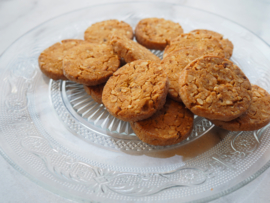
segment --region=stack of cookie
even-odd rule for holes
[[[210,119],[214,124],[229,130],[257,130],[270,122],[270,95],[263,89],[255,85],[251,86],[248,79],[238,66],[229,60],[233,51],[233,45],[228,39],[224,39],[221,34],[207,30],[194,30],[188,33],[183,33],[182,27],[177,23],[168,20],[157,18],[148,18],[140,21],[137,25],[135,31],[136,41],[133,41],[133,31],[130,25],[122,21],[114,20],[108,20],[93,24],[85,32],[84,40],[63,40],[62,43],[57,43],[42,52],[39,58],[40,69],[44,74],[53,79],[70,80],[84,85],[85,90],[97,103],[103,103],[110,114],[124,121],[130,122],[133,130],[142,141],[154,145],[169,145],[178,143],[187,138],[192,131],[194,114]],[[164,50],[162,61],[148,49]],[[120,69],[121,61],[125,63]]]

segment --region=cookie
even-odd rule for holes
[[[158,110],[162,108],[165,103],[168,90],[168,86],[167,77],[163,69],[159,63],[147,60],[138,60],[127,64],[116,71],[106,84],[103,90],[102,101],[105,106],[109,112],[111,114],[115,117],[120,119],[124,121],[136,121],[145,119],[151,116]]]
[[[233,120],[225,122],[226,121],[222,121],[212,120],[211,122],[218,126],[227,130],[234,131],[250,131],[257,130],[267,125],[270,121],[270,95],[267,91],[260,87],[256,85],[252,85],[252,101],[250,106],[246,112],[239,117]]]
[[[224,50],[225,55],[226,56],[224,57],[229,59],[232,55],[234,46],[233,48],[233,46],[232,42],[227,39],[223,39],[223,35],[213,31],[201,29],[196,29],[198,30],[194,30],[189,33],[199,34],[208,35],[216,38],[220,40],[220,44],[221,44]]]
[[[206,55],[206,51],[205,50],[201,50],[197,48],[191,47],[187,47],[171,52],[170,54],[161,61],[161,64],[168,77],[169,83],[169,87],[168,96],[174,100],[177,101],[182,101],[180,96],[179,93],[179,76],[180,76],[183,69],[192,61],[204,55]]]
[[[120,65],[120,60],[118,56],[114,52],[111,45],[106,44],[84,43],[78,45],[67,52],[63,60],[63,66],[64,74],[69,80],[88,86],[93,86],[101,84],[106,82],[111,75],[117,70]]]
[[[163,19],[164,18],[145,18],[147,19],[142,19],[137,25],[135,29],[135,36],[138,43],[149,49],[164,50],[170,40],[175,38],[179,36],[179,35],[183,33],[183,30],[179,23],[176,23],[172,21]]]
[[[252,95],[250,82],[240,68],[227,59],[214,56],[203,56],[190,63],[182,72],[179,78],[179,93],[184,104],[195,114],[213,120],[230,121],[242,115],[249,107],[251,103],[251,99]]]
[[[195,47],[199,49],[203,49],[206,50],[208,55],[212,55],[216,56],[225,57],[224,51],[218,39],[211,37],[213,36],[205,35],[200,35],[189,33],[186,33],[182,34],[178,37],[170,41],[169,45],[165,48],[163,56],[164,59],[170,52],[186,47]]]
[[[60,44],[59,42],[44,50],[40,55],[38,59],[40,69],[44,75],[45,74],[48,77],[52,79],[57,80],[61,79],[63,80],[67,80],[63,73],[63,65],[62,67],[63,58],[68,49],[69,49],[79,44],[84,42],[83,40],[69,39],[67,40],[63,40]]]
[[[124,37],[120,37],[115,35],[112,37],[110,42],[113,47],[114,51],[128,63],[129,63],[136,60],[143,60],[160,61],[159,57],[158,57],[146,48],[136,42]]]
[[[92,25],[88,28],[87,29],[84,34],[84,39],[89,42],[94,43],[105,43],[109,41],[111,35],[114,34],[127,37],[128,39],[132,39],[133,37],[133,32],[132,27],[128,24],[122,21],[114,20],[104,20],[106,21],[99,22]]]
[[[84,84],[84,88],[87,94],[89,94],[93,99],[95,101],[100,104],[102,104],[102,95],[103,89],[105,85],[106,84],[99,84],[101,85],[93,86],[85,86]]]
[[[163,108],[156,112],[154,115],[147,119],[140,121],[134,122],[130,122],[132,128],[135,133],[142,141],[152,145],[157,145],[162,146],[175,144],[180,142],[186,139],[190,135],[192,131],[194,115],[187,109],[184,107],[183,103],[179,103],[167,98],[167,100]]]

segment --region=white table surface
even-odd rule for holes
[[[117,2],[116,1],[104,0],[95,1],[91,0],[78,0],[74,1],[60,0],[0,0],[0,55],[7,49],[9,45],[26,32],[45,21],[64,13],[77,9],[97,4]],[[270,0],[180,0],[169,0],[165,2],[177,3],[208,11],[225,17],[247,28],[256,34],[270,45]],[[22,175],[13,168],[0,155],[0,203],[14,203],[18,202],[23,203],[48,203],[52,202],[63,203],[74,202],[58,196],[40,187]],[[238,203],[242,202],[251,203],[255,202],[262,203],[270,202],[270,195],[269,191],[270,185],[270,169],[269,169],[252,182],[240,189],[226,196],[213,201],[211,203],[225,203],[223,202]]]

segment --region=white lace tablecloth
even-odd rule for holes
[[[103,0],[96,1],[90,0],[78,0],[74,1],[58,0],[8,0],[0,0],[0,56],[9,45],[26,32],[45,21],[64,13],[77,9],[97,4],[110,3],[115,1]],[[245,27],[253,32],[263,39],[266,43],[270,44],[270,0],[221,0],[217,1],[213,0],[169,0],[165,2],[182,4],[214,13],[227,18]],[[45,190],[29,180],[14,169],[0,155],[0,202],[3,203],[9,202],[14,203],[18,202],[23,203],[45,203],[54,202],[61,203],[74,202],[63,198]],[[265,203],[270,202],[270,195],[269,191],[270,185],[270,169],[269,169],[252,182],[238,190],[226,196],[213,201],[211,203],[222,203],[226,202],[235,203],[254,203],[252,202]]]

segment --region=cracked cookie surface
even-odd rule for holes
[[[158,110],[162,108],[166,100],[167,93],[168,87],[167,77],[163,69],[160,64],[152,61],[146,60],[138,60],[127,64],[116,71],[106,84],[103,90],[102,99],[103,103],[109,112],[111,114],[117,118],[126,121],[136,121],[145,119],[151,116]]]
[[[176,23],[172,21],[163,19],[164,18],[145,18],[147,19],[142,19],[137,25],[135,29],[135,36],[138,43],[144,46],[149,49],[154,49],[161,50],[165,49],[165,48],[170,40],[177,37],[184,32],[183,31],[183,30],[179,23]]]
[[[104,104],[102,102],[102,95],[103,89],[105,85],[106,84],[99,84],[101,85],[93,86],[85,86],[84,84],[84,88],[87,94],[89,94],[92,98],[93,100],[100,104]]]
[[[182,100],[186,106],[188,108],[195,114],[213,120],[230,121],[242,115],[249,107],[251,103],[251,99],[252,95],[250,82],[240,68],[227,59],[214,56],[203,56],[190,63],[183,71],[179,78],[179,84],[180,88],[179,92]]]
[[[131,26],[125,22],[116,20],[104,20],[106,21],[99,22],[92,25],[88,28],[87,29],[84,34],[84,39],[89,42],[94,43],[105,43],[109,42],[109,40],[112,34],[114,34],[127,37],[127,38],[132,39],[133,37],[133,31]]]
[[[165,71],[168,77],[169,84],[169,88],[168,95],[171,98],[176,101],[182,101],[180,96],[179,93],[179,77],[184,68],[192,61],[202,56],[207,54],[208,53],[204,50],[199,49],[191,47],[187,47],[172,52],[160,62]]]
[[[94,86],[100,84],[105,83],[112,74],[117,70],[120,65],[120,60],[118,56],[114,52],[111,45],[103,44],[87,43],[83,43],[69,50],[68,51],[63,60],[63,64],[64,74],[69,80],[88,86]]]
[[[223,35],[219,33],[209,30],[199,29],[198,29],[196,30],[194,30],[189,33],[191,33],[198,34],[209,35],[216,38],[220,40],[220,43],[224,51],[225,57],[229,59],[232,55],[234,46],[233,45],[231,41],[227,39],[223,39]]]
[[[216,56],[225,57],[224,51],[218,39],[211,37],[213,36],[206,35],[202,35],[189,33],[186,33],[182,34],[178,37],[170,41],[169,45],[165,48],[163,56],[164,59],[170,52],[186,47],[195,47],[199,49],[203,49],[206,50],[208,55],[212,55]]]
[[[239,117],[233,120],[225,122],[226,121],[221,121],[213,120],[212,122],[216,125],[227,130],[234,131],[250,131],[257,130],[267,125],[270,121],[270,95],[267,91],[260,87],[256,85],[252,85],[252,101],[250,106],[246,112]]]
[[[57,43],[44,50],[40,55],[38,59],[40,69],[44,75],[45,74],[48,77],[52,79],[57,80],[61,79],[63,80],[67,80],[63,73],[63,67],[62,62],[63,64],[63,58],[67,51],[69,49],[79,44],[79,43],[83,43],[85,42],[83,40],[69,39],[66,40],[62,40],[61,43]]]
[[[149,50],[136,42],[124,37],[120,37],[115,35],[114,37],[113,35],[110,42],[113,47],[114,51],[122,58],[128,63],[129,63],[136,60],[143,60],[160,61],[159,57],[158,57]]]
[[[157,111],[154,115],[147,119],[140,121],[134,122],[130,122],[132,128],[135,133],[142,141],[152,145],[157,145],[161,146],[170,145],[178,143],[182,141],[188,137],[192,131],[194,115],[181,103],[176,102],[168,98],[163,108]]]

